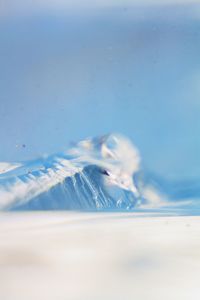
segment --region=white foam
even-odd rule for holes
[[[17,168],[18,167],[22,165],[18,163],[17,163],[1,162],[0,163],[0,174],[6,173]]]

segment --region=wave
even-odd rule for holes
[[[76,144],[71,148],[65,152],[22,163],[0,163],[0,210],[59,210],[63,209],[78,210],[112,210],[119,209],[128,210],[142,208],[179,207],[183,205],[186,207],[197,206],[199,205],[200,188],[198,182],[184,183],[183,182],[175,183],[169,182],[144,170],[141,166],[141,158],[138,150],[126,137],[116,134],[112,134],[94,138],[86,139]]]

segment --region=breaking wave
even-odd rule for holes
[[[175,183],[169,182],[145,171],[141,166],[141,160],[139,152],[133,144],[126,138],[120,135],[111,134],[91,139],[87,139],[80,142],[66,152],[23,163],[0,163],[0,210],[54,210],[68,209],[75,210],[107,210],[124,209],[129,210],[139,208],[181,207],[183,205],[186,207],[194,207],[199,205],[200,188],[197,182],[183,182]]]

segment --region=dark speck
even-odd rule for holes
[[[102,170],[101,172],[104,176],[105,175],[109,176],[109,174],[106,170]]]

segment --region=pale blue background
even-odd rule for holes
[[[149,5],[134,3],[123,5],[102,5],[88,9],[83,9],[78,6],[72,7],[49,8],[48,3],[35,7],[23,7],[23,3],[11,0],[8,4],[2,2],[2,9],[0,15],[0,161],[13,161],[29,159],[63,150],[72,142],[90,136],[99,135],[110,132],[120,132],[130,137],[140,150],[145,165],[148,169],[170,178],[197,178],[200,174],[200,13],[199,5],[179,4]]]

